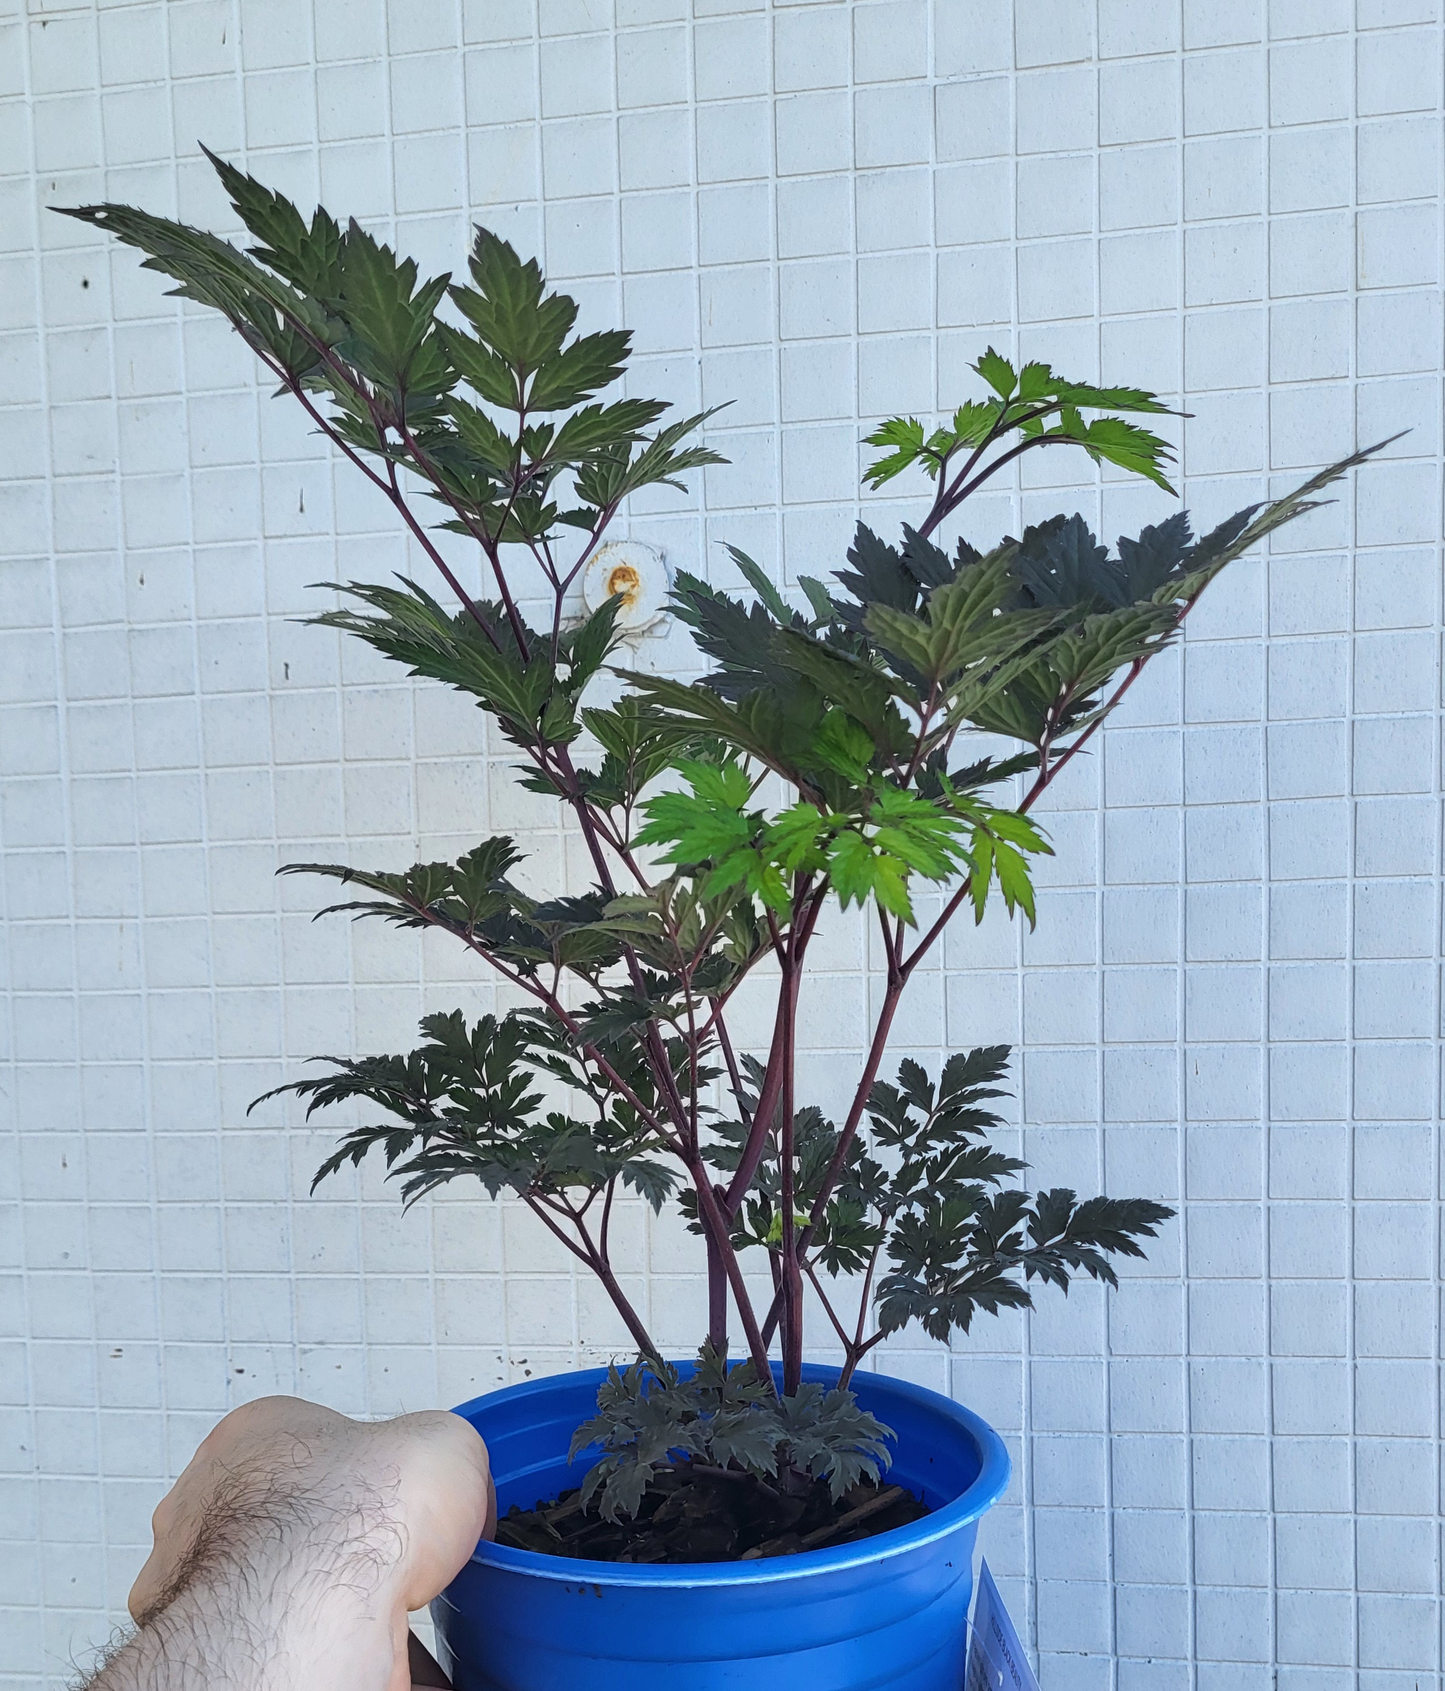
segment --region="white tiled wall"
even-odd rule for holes
[[[711,436],[732,464],[631,515],[630,531],[724,580],[717,539],[738,543],[785,579],[835,567],[855,516],[859,436],[881,412],[951,407],[986,343],[1180,396],[1187,499],[1207,523],[1361,441],[1411,427],[1385,461],[1219,586],[1059,794],[1038,933],[959,932],[904,1019],[911,1050],[935,1063],[945,1042],[1020,1039],[1022,1142],[1040,1178],[1179,1199],[1182,1213],[1118,1296],[1046,1297],[1036,1317],[984,1323],[953,1361],[915,1346],[888,1364],[955,1389],[1009,1434],[1018,1479],[985,1538],[1054,1691],[1338,1691],[1439,1685],[1438,975],[1442,45],[1437,0],[167,0],[0,0],[0,985],[0,1686],[57,1686],[122,1604],[161,1484],[224,1407],[254,1392],[295,1389],[361,1414],[449,1401],[617,1342],[593,1295],[518,1217],[448,1199],[405,1217],[375,1180],[305,1194],[324,1137],[244,1106],[319,1050],[397,1049],[422,1008],[491,1002],[464,959],[399,934],[308,919],[326,889],[271,873],[295,857],[399,865],[503,827],[522,831],[543,885],[564,872],[552,808],[516,790],[477,713],[292,619],[325,600],[305,584],[414,567],[395,524],[263,388],[239,343],[47,204],[121,198],[229,228],[197,138],[296,194],[371,222],[435,268],[457,265],[473,218],[538,251],[595,324],[629,323],[640,353],[637,386],[689,406],[733,400]],[[978,538],[1055,509],[1084,509],[1112,536],[1168,503],[1055,458],[969,519]],[[807,1012],[808,1075],[831,1104],[867,1012],[860,931],[839,922]],[[696,1336],[696,1258],[675,1229],[634,1216],[626,1267],[666,1341]],[[913,489],[873,513],[886,526],[918,513]]]

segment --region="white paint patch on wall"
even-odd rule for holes
[[[0,1],[0,982],[0,1686],[57,1686],[120,1611],[162,1482],[228,1404],[291,1389],[367,1415],[451,1400],[620,1345],[605,1310],[524,1217],[443,1197],[406,1218],[374,1176],[305,1195],[326,1136],[246,1104],[320,1050],[398,1049],[423,1010],[494,1001],[462,956],[393,933],[310,920],[319,888],[272,872],[294,858],[399,865],[517,830],[541,887],[580,875],[549,803],[518,791],[478,712],[295,620],[328,601],[306,583],[423,569],[386,510],[266,390],[236,339],[49,205],[118,198],[230,229],[198,138],[296,196],[363,219],[434,269],[458,266],[474,219],[537,252],[595,325],[635,329],[635,388],[692,408],[732,400],[709,434],[732,463],[634,508],[622,531],[726,582],[725,538],[788,583],[837,567],[857,514],[859,436],[884,412],[951,409],[984,345],[1176,395],[1188,500],[1204,525],[1361,442],[1410,426],[1386,460],[1214,590],[1048,814],[1057,849],[1036,933],[959,930],[905,1015],[911,1053],[936,1065],[947,1044],[1019,1041],[1019,1143],[1041,1179],[1177,1199],[1183,1214],[1115,1298],[1088,1289],[983,1327],[954,1357],[910,1343],[886,1365],[959,1393],[1008,1433],[1019,1477],[985,1540],[1052,1691],[1438,1686],[1440,1665],[1438,1224],[1441,37],[1437,0],[314,0]],[[979,500],[968,525],[978,539],[1075,507],[1112,536],[1164,512],[1162,495],[1035,458],[1022,484]],[[826,1106],[863,1037],[869,957],[858,926],[837,921],[809,1003],[807,1077]],[[697,1257],[677,1226],[630,1214],[624,1263],[658,1333],[682,1348],[698,1329]],[[864,509],[887,527],[919,510],[914,488]]]

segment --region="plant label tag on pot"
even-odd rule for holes
[[[964,1691],[1039,1691],[1038,1681],[1028,1661],[1015,1627],[999,1593],[986,1561],[981,1563],[974,1609]]]

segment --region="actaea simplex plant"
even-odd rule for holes
[[[530,898],[508,876],[521,856],[510,837],[490,837],[458,860],[395,871],[295,863],[365,893],[336,909],[453,935],[529,1004],[470,1024],[460,1011],[423,1019],[424,1042],[408,1054],[326,1060],[331,1072],[287,1087],[317,1107],[363,1099],[387,1119],[349,1131],[316,1180],[379,1149],[409,1202],[462,1175],[514,1196],[604,1285],[638,1351],[637,1364],[612,1375],[577,1445],[603,1448],[584,1490],[610,1519],[635,1513],[659,1476],[698,1469],[842,1494],[886,1464],[888,1431],[857,1405],[847,1381],[880,1340],[915,1321],[938,1341],[969,1330],[975,1312],[1030,1306],[1032,1279],[1067,1288],[1074,1273],[1116,1284],[1111,1256],[1132,1256],[1173,1211],[1154,1201],[1019,1189],[1021,1162],[989,1144],[1007,1047],[951,1055],[936,1080],[910,1059],[880,1079],[892,1026],[910,981],[956,915],[982,916],[991,896],[1035,919],[1029,859],[1051,849],[1031,813],[1223,570],[1369,454],[1355,453],[1277,501],[1245,508],[1197,540],[1183,511],[1108,550],[1078,516],[1055,516],[984,552],[936,537],[973,492],[1026,453],[1067,446],[1166,488],[1167,444],[1135,420],[1168,411],[1153,393],[1064,382],[1045,364],[980,357],[981,392],[936,430],[896,417],[872,434],[871,488],[920,468],[935,485],[931,503],[895,546],[860,524],[845,565],[828,580],[798,577],[806,608],[787,602],[757,564],[731,550],[753,597],[744,602],[679,571],[671,606],[713,668],[693,682],[629,671],[615,704],[583,702],[618,647],[617,600],[574,620],[569,592],[629,495],[722,459],[694,440],[710,412],[657,427],[664,401],[594,397],[623,377],[629,333],[572,334],[578,308],[498,236],[478,228],[464,284],[429,278],[357,225],[312,215],[213,157],[252,247],[113,203],[69,212],[139,248],[185,299],[219,310],[337,451],[388,500],[457,603],[451,610],[414,581],[341,586],[346,605],[312,618],[474,698],[520,755],[522,785],[555,797],[580,832],[595,884],[576,896]],[[798,1001],[818,923],[832,900],[865,908],[887,965],[875,1021],[841,1122],[797,1096]],[[709,1321],[698,1371],[678,1376],[612,1271],[608,1228],[619,1189],[681,1206],[706,1249]],[[837,1390],[802,1382],[804,1285],[811,1285],[846,1361]],[[776,994],[766,1054],[738,1051],[727,1022],[738,987],[764,969]],[[466,593],[422,512],[481,549],[488,597]],[[741,1265],[749,1249],[766,1255],[772,1302],[755,1305]],[[1021,749],[970,757],[965,736],[981,732]],[[926,927],[915,910],[920,885],[943,889]],[[551,613],[534,627],[519,608],[544,589]],[[746,1360],[728,1364],[734,1316]]]

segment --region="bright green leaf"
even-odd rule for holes
[[[1018,379],[1011,364],[990,346],[974,366],[977,373],[1006,401],[1012,398],[1016,390]]]

